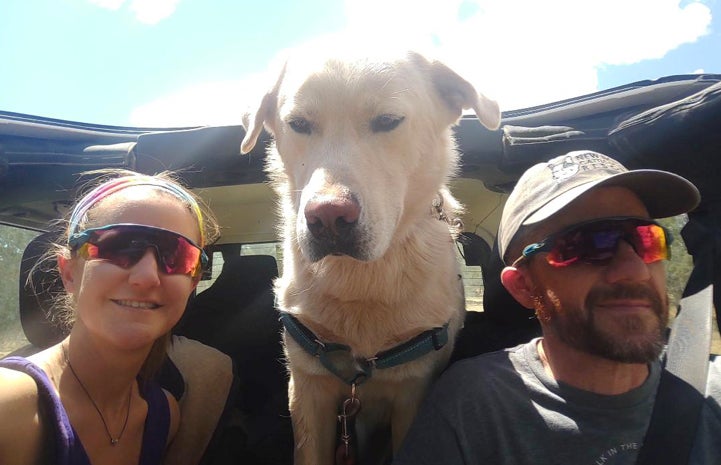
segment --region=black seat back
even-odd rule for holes
[[[483,285],[483,312],[467,311],[464,326],[457,340],[452,359],[453,361],[514,346],[541,335],[540,326],[533,311],[522,306],[510,295],[501,282],[500,275],[505,265],[500,258],[498,253],[497,242],[494,242],[494,247],[482,267]]]
[[[41,258],[48,250],[50,246],[59,236],[58,232],[51,231],[40,234],[29,243],[23,253],[20,266],[19,289],[18,304],[21,324],[26,337],[31,344],[40,350],[60,342],[67,334],[67,330],[58,325],[52,318],[53,304],[58,295],[64,291],[62,282],[56,271],[56,261],[53,257],[40,266],[36,266]]]
[[[183,317],[176,327],[174,333],[198,340],[224,352],[233,358],[239,372],[264,373],[271,375],[285,372],[281,362],[282,354],[280,342],[281,326],[274,306],[273,281],[278,275],[278,267],[274,257],[267,255],[253,255],[243,256],[237,255],[226,258],[221,273],[211,287],[199,293],[191,300]],[[263,363],[269,356],[273,361],[268,367]]]
[[[231,356],[239,376],[239,395],[235,406],[237,421],[227,426],[221,439],[223,455],[217,463],[292,464],[293,439],[288,407],[288,381],[281,341],[281,325],[274,304],[273,280],[278,276],[278,266],[274,257],[267,255],[243,255],[224,254],[223,269],[213,285],[193,298],[173,333],[198,340]]]

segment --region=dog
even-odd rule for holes
[[[457,170],[458,157],[452,132],[464,109],[473,109],[481,124],[494,131],[500,124],[498,103],[477,92],[475,88],[447,66],[413,51],[389,57],[290,57],[260,102],[243,115],[244,136],[240,150],[244,155],[254,148],[264,127],[274,137],[267,153],[267,171],[279,199],[280,233],[284,244],[282,273],[275,283],[276,300],[284,325],[283,341],[289,370],[289,404],[295,444],[294,460],[297,465],[329,465],[335,463],[382,463],[399,447],[429,386],[446,365],[465,314],[463,288],[454,247],[462,208],[446,186]]]

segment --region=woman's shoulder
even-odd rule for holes
[[[39,420],[38,399],[38,388],[34,379],[22,371],[0,367],[0,418],[4,419],[0,424],[0,463],[6,464],[21,463],[35,463],[43,442],[41,425]]]
[[[33,402],[37,405],[38,386],[35,380],[30,375],[23,371],[12,368],[0,366],[0,410],[9,402]]]
[[[0,395],[9,396],[30,395],[37,401],[38,389],[38,384],[49,385],[53,385],[47,373],[52,373],[54,366],[49,363],[49,353],[51,353],[51,349],[47,349],[26,358],[24,357],[10,357],[0,360]]]
[[[29,427],[37,423],[38,407],[38,387],[34,379],[26,373],[13,369],[0,367],[0,418],[13,420],[0,422],[0,436],[5,437],[24,431],[24,427]]]

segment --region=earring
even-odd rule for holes
[[[549,323],[551,320],[551,315],[547,310],[542,298],[537,295],[532,296],[535,315],[538,320],[543,323]]]

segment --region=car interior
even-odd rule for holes
[[[212,263],[176,328],[169,360],[160,375],[161,383],[180,400],[187,427],[170,463],[237,463],[292,464],[292,434],[288,410],[280,324],[274,304],[272,284],[282,268],[282,252],[278,243],[275,198],[264,171],[265,149],[272,142],[266,133],[248,156],[238,151],[245,131],[239,126],[176,128],[138,128],[94,125],[0,111],[0,224],[38,233],[21,253],[17,311],[25,344],[4,355],[29,354],[59,342],[65,335],[52,318],[51,302],[62,286],[47,266],[34,266],[58,232],[55,222],[65,214],[82,180],[81,172],[113,166],[150,174],[170,169],[212,208],[221,226],[221,239],[206,248]],[[470,116],[461,118],[455,132],[461,159],[461,172],[451,185],[454,195],[464,204],[463,231],[457,245],[468,300],[465,325],[455,347],[453,361],[525,342],[541,333],[532,311],[517,304],[500,283],[501,263],[494,237],[504,202],[519,175],[532,164],[572,150],[591,149],[612,156],[629,168],[655,168],[675,172],[693,181],[701,191],[702,204],[690,214],[678,240],[692,257],[693,269],[682,293],[684,297],[721,281],[721,130],[721,74],[673,75],[535,107],[504,112],[500,130],[488,131]],[[719,317],[721,295],[713,295],[715,322]],[[215,371],[225,373],[219,379],[206,375]]]

